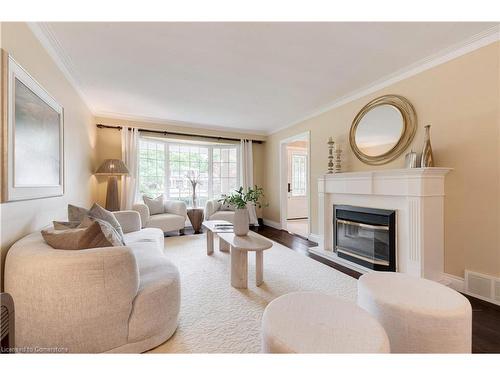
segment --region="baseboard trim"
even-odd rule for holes
[[[308,237],[308,241],[309,240],[318,244],[319,247],[323,242],[323,237],[321,235],[313,233],[310,233]]]
[[[271,220],[265,219],[263,219],[264,225],[280,230],[282,229],[281,224],[277,222]]]
[[[465,282],[464,278],[457,276],[445,273],[443,273],[441,278],[441,282],[444,284],[461,293],[465,293]]]

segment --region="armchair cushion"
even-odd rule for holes
[[[144,204],[140,203],[137,203],[132,206],[133,210],[138,212],[140,216],[141,222],[141,228],[143,228],[146,226],[150,216],[150,212],[148,206]]]
[[[221,203],[217,200],[209,200],[206,202],[205,211],[205,218],[208,220],[214,213],[218,211],[221,205]]]
[[[146,205],[149,209],[150,213],[150,215],[160,214],[165,212],[165,210],[163,202],[164,201],[163,194],[162,194],[155,198],[151,198],[145,195],[143,195],[143,200]]]
[[[187,207],[185,202],[181,201],[172,200],[168,200],[163,203],[165,204],[164,205],[165,213],[168,213],[177,215],[181,216],[185,219],[187,215]]]

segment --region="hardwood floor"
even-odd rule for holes
[[[500,353],[500,306],[495,305],[466,295],[472,306],[473,311],[472,334],[472,353]],[[260,226],[252,230],[291,249],[349,275],[357,279],[362,275],[357,272],[311,253],[309,253],[308,248],[317,245],[317,244],[299,236],[291,234],[285,231],[276,229],[266,226]]]

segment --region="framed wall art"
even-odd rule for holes
[[[25,70],[7,53],[2,49],[2,143],[2,202],[6,202],[60,196],[64,194],[64,124],[63,107]]]

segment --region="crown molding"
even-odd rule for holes
[[[326,105],[318,108],[299,118],[277,129],[267,133],[267,135],[272,135],[305,121],[348,103],[373,93],[408,78],[447,62],[466,54],[500,40],[500,25],[496,25],[461,42],[446,48],[443,50],[418,61],[408,66],[375,81],[363,87],[338,98]]]
[[[262,131],[249,130],[243,129],[225,127],[209,124],[188,122],[143,116],[139,116],[125,113],[102,111],[97,111],[94,115],[96,118],[120,120],[126,121],[148,123],[152,124],[176,126],[180,127],[196,129],[198,130],[203,129],[215,131],[223,131],[228,133],[244,135],[252,135],[261,137],[262,139],[266,138],[266,133]]]
[[[94,112],[87,95],[85,93],[80,80],[79,79],[73,64],[69,56],[68,56],[50,28],[47,24],[40,22],[27,22],[27,25],[49,55],[77,93],[82,100],[86,105],[92,114],[94,114]]]

